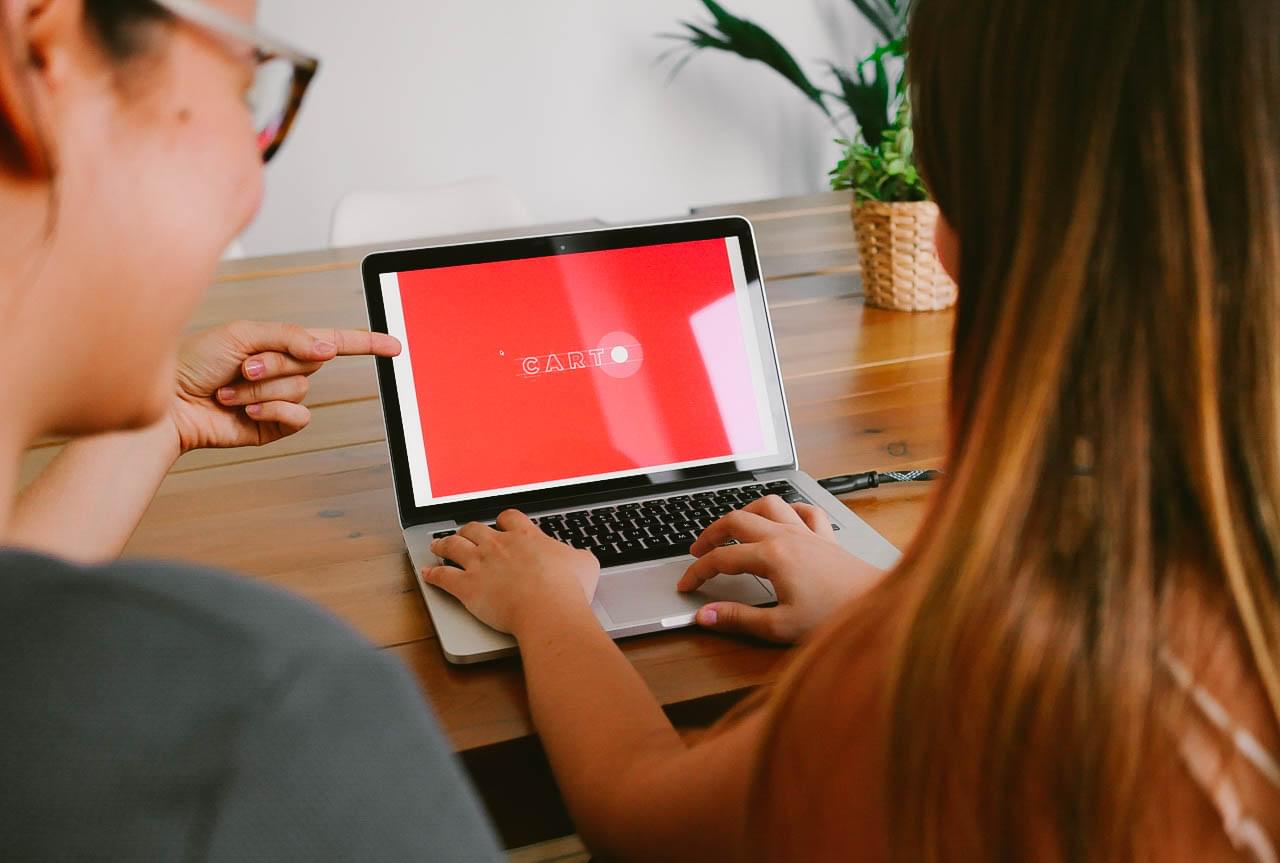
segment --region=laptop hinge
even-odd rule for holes
[[[716,477],[685,480],[658,485],[585,494],[570,494],[554,498],[541,500],[517,508],[526,509],[532,512],[590,506],[629,497],[670,495],[688,489],[748,482],[756,478],[752,472],[739,472]],[[480,501],[476,507],[458,510],[432,520],[437,521],[453,520],[460,524],[478,521],[484,522],[491,521],[510,506],[493,501]]]

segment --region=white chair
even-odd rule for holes
[[[526,206],[511,187],[497,178],[486,177],[438,187],[387,192],[365,191],[349,193],[338,204],[334,213],[331,232],[331,245],[336,248],[524,227],[532,224],[533,220]]]

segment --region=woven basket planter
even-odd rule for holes
[[[934,237],[939,208],[932,202],[891,203],[867,202],[853,205],[853,221],[859,250],[864,288],[867,304],[886,309],[906,311],[936,311],[951,308],[957,300],[957,287],[943,269],[937,257]]]

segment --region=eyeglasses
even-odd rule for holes
[[[224,38],[246,44],[253,49],[251,57],[256,66],[254,81],[246,97],[252,115],[260,151],[264,162],[268,162],[279,150],[293,126],[308,88],[320,68],[318,60],[261,32],[254,27],[228,13],[195,0],[153,0],[157,5],[179,18]]]

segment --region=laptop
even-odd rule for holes
[[[699,607],[713,600],[768,605],[777,599],[768,581],[748,574],[716,577],[695,594],[679,595],[675,586],[692,561],[687,551],[700,532],[727,513],[767,494],[825,509],[841,546],[874,566],[891,568],[899,551],[799,469],[752,226],[735,216],[373,254],[362,265],[371,329],[398,337],[403,353],[376,361],[397,505],[408,553],[444,654],[452,664],[476,663],[514,653],[515,641],[475,620],[454,598],[422,581],[421,572],[442,562],[429,551],[431,542],[472,521],[491,523],[507,507],[523,510],[549,535],[597,554],[603,570],[592,608],[604,628],[615,638],[689,627]]]

